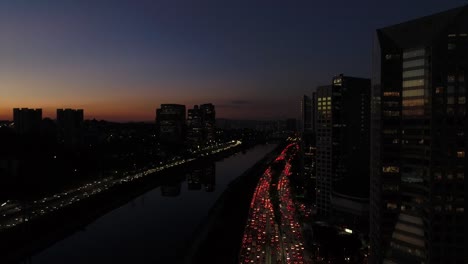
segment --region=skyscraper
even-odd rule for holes
[[[187,140],[189,145],[193,145],[194,146],[199,145],[204,142],[203,141],[203,134],[204,136],[203,129],[204,129],[203,125],[202,114],[201,110],[198,105],[195,105],[193,109],[189,109],[188,111],[187,124]]]
[[[71,147],[75,147],[80,146],[83,142],[83,123],[84,113],[82,109],[57,109],[57,122],[59,133],[58,138],[59,136],[59,141],[67,146]]]
[[[216,116],[215,107],[213,104],[209,103],[210,104],[204,104],[200,105],[200,109],[202,117],[203,134],[204,141],[207,142],[214,141],[215,139],[216,127]]]
[[[41,132],[40,131],[42,119],[42,109],[14,108],[13,110],[14,128],[18,134],[29,134]]]
[[[308,95],[303,95],[301,102],[301,126],[302,132],[311,132],[312,130],[312,102],[311,97],[307,96]]]
[[[468,67],[468,6],[459,8],[377,30],[374,44],[373,59],[371,138],[371,214],[370,223],[371,263],[467,263],[467,257],[464,203],[467,194],[465,178],[467,159],[465,154],[467,145],[466,96],[466,82]]]
[[[173,104],[162,104],[160,108],[156,110],[156,123],[160,141],[164,143],[172,143],[179,144],[183,143],[185,135],[185,112],[186,110],[185,105]]]
[[[316,129],[317,155],[317,204],[318,212],[323,215],[329,215],[331,208],[330,200],[333,191],[352,196],[368,198],[368,194],[369,170],[369,145],[370,79],[343,76],[342,74],[333,78],[331,85],[318,87],[316,92],[317,100],[316,110],[317,114]]]
[[[216,128],[215,108],[213,104],[203,104],[199,106],[195,105],[193,109],[188,109],[187,130],[187,140],[189,144],[194,145],[199,145],[208,143],[215,140]]]

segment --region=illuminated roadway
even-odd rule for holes
[[[276,161],[285,161],[285,165],[278,178],[278,185],[272,190],[277,191],[278,197],[278,206],[276,207],[272,204],[271,198],[272,178],[272,173],[279,173],[272,171],[271,165],[261,177],[254,193],[251,203],[248,218],[244,232],[239,258],[239,263],[264,263],[269,264],[274,263],[278,264],[280,263],[303,264],[312,262],[304,250],[304,240],[301,231],[301,227],[297,219],[297,214],[291,192],[289,180],[291,166],[290,162],[292,158],[298,151],[298,144],[289,144],[277,158]],[[275,221],[275,208],[280,208],[276,214],[280,216],[279,224]]]
[[[110,176],[102,179],[87,183],[79,187],[72,189],[33,201],[28,204],[28,210],[24,210],[19,202],[12,201],[8,201],[0,203],[0,231],[4,230],[45,215],[52,212],[56,211],[89,198],[95,195],[105,191],[113,187],[137,180],[161,171],[195,160],[196,158],[184,159],[175,160],[159,166],[134,173],[124,173],[119,176]],[[237,141],[231,141],[229,142],[207,147],[198,151],[201,157],[211,155],[239,146],[243,142]]]

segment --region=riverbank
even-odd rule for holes
[[[248,215],[251,199],[259,178],[283,148],[284,144],[279,144],[276,148],[259,161],[235,180],[229,184],[229,186],[217,201],[210,211],[206,219],[195,233],[194,239],[190,241],[187,252],[184,258],[183,262],[187,264],[192,263],[227,263],[238,263],[237,259],[239,252],[246,219]]]
[[[125,204],[144,193],[157,187],[162,184],[166,180],[172,178],[174,174],[182,173],[186,168],[200,164],[220,160],[246,148],[239,146],[211,155],[202,157],[198,159],[178,166],[172,167],[160,172],[120,185],[115,186],[110,189],[92,196],[79,202],[48,214],[10,229],[5,230],[0,233],[0,245],[1,263],[12,263],[24,260],[25,256],[30,256],[42,250],[82,229],[103,215]]]

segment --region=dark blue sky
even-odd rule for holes
[[[463,5],[468,1],[454,0],[332,1],[148,1],[99,1],[95,0],[69,1],[65,0],[45,1],[0,0],[0,118],[11,118],[11,107],[43,107],[47,116],[52,114],[57,107],[83,107],[88,118],[101,118],[117,120],[150,120],[154,118],[154,110],[160,103],[180,103],[190,105],[197,103],[212,102],[216,104],[219,117],[252,119],[272,119],[298,116],[300,95],[309,94],[317,85],[329,83],[332,76],[340,73],[361,77],[370,77],[372,40],[375,29]]]

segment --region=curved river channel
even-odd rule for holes
[[[30,258],[27,263],[165,263],[174,263],[184,252],[185,247],[197,228],[207,216],[211,208],[230,183],[277,146],[273,144],[257,146],[242,153],[240,152],[222,160],[188,169],[184,172],[176,173],[161,185],[145,193],[122,206],[102,216],[81,230],[64,239]]]

